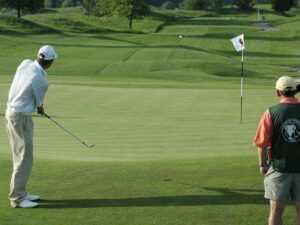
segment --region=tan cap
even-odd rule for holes
[[[293,91],[297,89],[297,84],[295,80],[291,77],[285,76],[283,76],[279,78],[276,83],[276,89],[280,91],[285,91],[289,90]]]

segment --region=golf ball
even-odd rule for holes
[[[182,38],[184,37],[181,35],[179,35],[180,40]]]

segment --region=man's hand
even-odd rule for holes
[[[41,115],[44,115],[44,109],[42,105],[41,107],[37,107],[37,113]]]
[[[268,169],[269,168],[265,165],[262,166],[261,165],[259,169],[261,174],[264,175],[267,173]]]

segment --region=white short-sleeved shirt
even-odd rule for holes
[[[7,105],[7,110],[14,112],[20,112],[24,114],[29,115],[37,111],[37,107],[41,107],[43,105],[44,97],[49,85],[46,72],[37,61],[33,61],[26,58],[18,67],[11,86],[9,93]]]

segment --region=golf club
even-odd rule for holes
[[[54,120],[48,115],[44,113],[43,115],[49,119],[54,123],[61,128],[66,132],[82,143],[84,145],[87,147],[91,147],[90,148],[95,146],[95,144],[87,145],[89,144],[87,144],[79,138],[70,132],[57,122]]]

